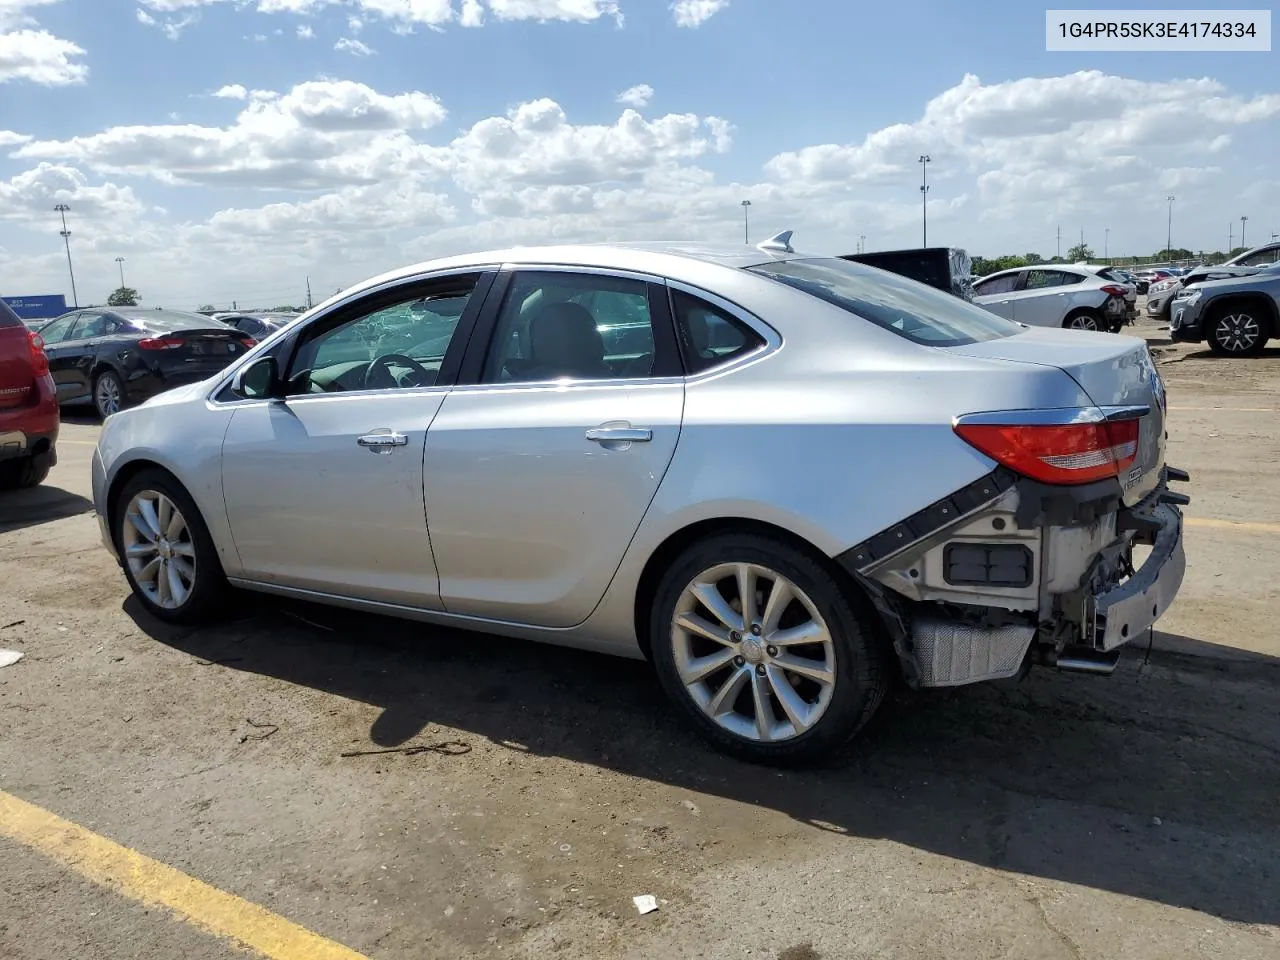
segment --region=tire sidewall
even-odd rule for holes
[[[686,550],[668,569],[655,593],[650,619],[650,654],[662,687],[703,736],[721,750],[752,762],[783,765],[812,761],[838,748],[857,732],[878,706],[884,694],[885,668],[882,639],[864,612],[859,612],[834,578],[813,558],[781,541],[753,534],[723,534],[707,539]],[[706,716],[687,692],[676,667],[671,628],[675,607],[685,588],[697,575],[718,564],[738,562],[758,564],[786,577],[807,594],[824,618],[833,640],[837,678],[829,707],[814,727],[797,737],[777,743],[758,743],[731,734]]]
[[[217,608],[226,591],[226,580],[213,540],[196,504],[179,482],[166,472],[156,469],[141,471],[123,485],[114,504],[112,538],[123,571],[133,593],[149,614],[160,620],[176,623],[195,622],[208,618]],[[138,585],[124,557],[123,530],[130,501],[142,490],[152,490],[164,494],[176,505],[186,521],[195,552],[196,578],[191,594],[181,607],[170,609],[157,606],[148,599]]]

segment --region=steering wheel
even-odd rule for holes
[[[367,366],[364,376],[366,389],[400,388],[406,385],[397,380],[390,368],[393,364],[410,368],[420,382],[408,384],[408,386],[430,386],[434,378],[433,373],[415,359],[402,354],[390,353],[376,358]]]

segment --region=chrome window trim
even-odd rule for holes
[[[405,277],[400,277],[350,293],[327,307],[317,308],[323,312],[305,313],[276,330],[235,362],[223,370],[205,396],[206,403],[214,408],[234,407],[249,403],[275,402],[252,398],[238,398],[230,400],[217,400],[216,395],[233,380],[236,372],[273,347],[281,339],[323,320],[335,312],[367,296],[379,294],[396,288],[430,280],[501,269],[501,264],[485,263],[468,266],[426,271]],[[404,395],[406,388],[389,388],[381,391],[343,391],[343,396],[357,396],[388,392]],[[436,389],[431,387],[406,389]]]
[[[670,291],[679,291],[703,300],[737,320],[764,340],[763,344],[741,355],[686,377],[686,382],[695,383],[727,373],[756,362],[772,354],[782,347],[783,340],[779,332],[764,321],[737,304],[709,291],[684,282],[667,279],[666,284]],[[671,307],[673,321],[677,323],[673,303]]]
[[[968,425],[1013,426],[1065,426],[1120,421],[1141,418],[1151,413],[1150,405],[1119,405],[1061,408],[1029,409],[976,412],[953,417],[953,427]]]

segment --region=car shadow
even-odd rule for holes
[[[32,488],[0,492],[0,532],[8,532],[84,513],[93,509],[93,503],[85,497],[46,483]]]
[[[101,426],[102,420],[91,405],[77,405],[60,408],[60,423],[90,426]]]
[[[1253,356],[1239,357],[1221,356],[1206,348],[1197,350],[1185,355],[1184,359],[1207,359],[1215,361],[1227,361],[1232,360],[1255,361],[1270,359],[1280,359],[1280,346],[1268,346],[1259,353]]]
[[[510,748],[582,762],[633,776],[769,808],[835,834],[887,840],[1003,871],[1087,886],[1249,923],[1280,924],[1280,899],[1273,896],[1280,867],[1275,840],[1280,832],[1280,659],[1164,635],[1155,649],[1130,651],[1113,677],[1102,679],[1034,670],[1027,679],[942,691],[894,692],[864,734],[826,765],[775,776],[711,752],[679,722],[645,663],[259,597],[245,597],[244,620],[197,630],[169,627],[150,617],[131,596],[124,609],[152,637],[191,656],[377,706],[382,711],[368,733],[372,745],[385,748],[407,744],[431,722]]]

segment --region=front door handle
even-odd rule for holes
[[[357,438],[357,444],[368,449],[372,452],[382,454],[390,454],[395,447],[408,445],[408,436],[392,431],[385,431],[381,432],[375,431]]]
[[[588,429],[585,434],[587,440],[603,444],[616,443],[648,442],[652,441],[652,430],[644,428],[639,428],[616,426],[602,426]]]

